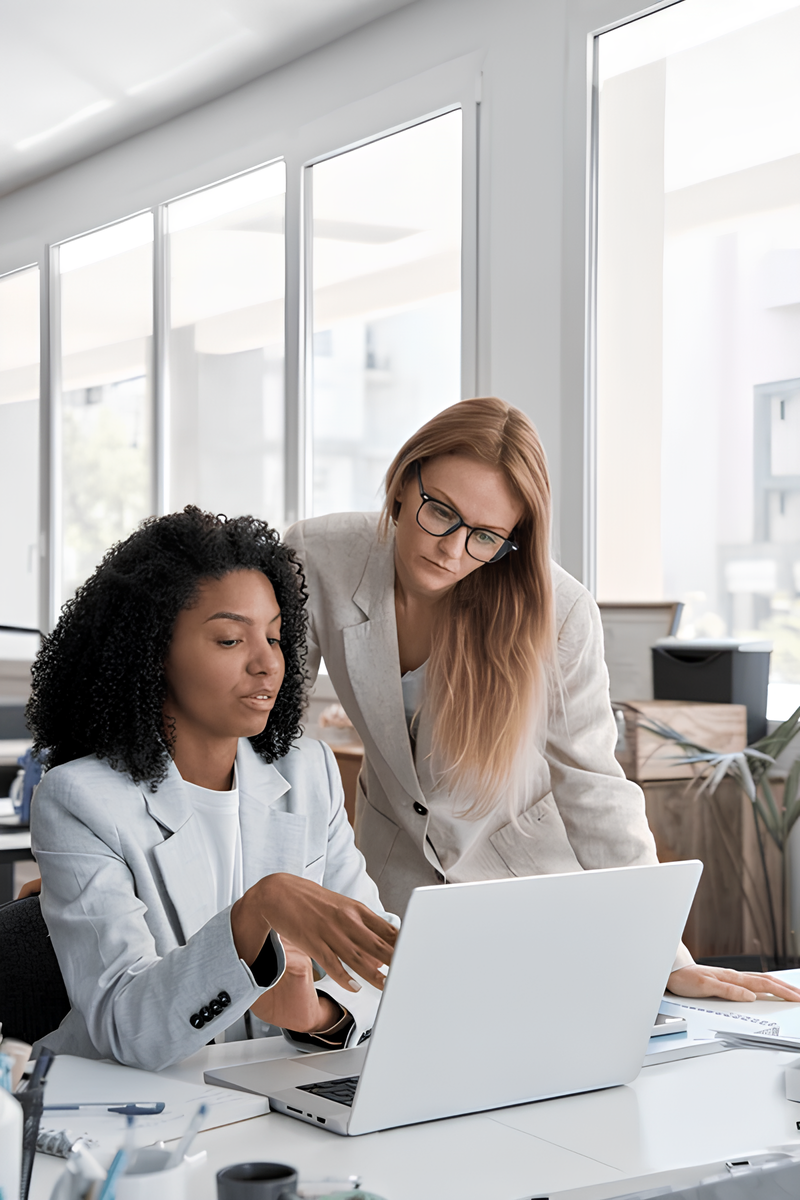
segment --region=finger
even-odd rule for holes
[[[754,978],[748,977],[747,986],[761,994],[771,994],[782,999],[796,1002],[800,1001],[800,991],[792,986],[766,976],[759,977]]]
[[[351,976],[345,971],[345,965],[362,979],[383,991],[386,977],[380,969],[381,961],[364,955],[351,945],[342,946],[325,947],[325,961],[316,956],[319,963],[333,979],[354,991],[359,990],[360,985],[355,986]]]
[[[374,977],[384,973],[380,970],[389,965],[390,956],[382,953],[372,953],[346,938],[329,938],[327,947],[348,967],[356,971],[360,975],[372,982]]]
[[[348,923],[346,928],[342,931],[347,939],[355,948],[387,965],[391,962],[394,951],[394,943],[388,943],[379,936],[367,929],[357,919]]]
[[[393,925],[364,905],[360,906],[363,923],[373,932],[377,934],[390,945],[394,945],[399,931]]]
[[[328,976],[347,990],[355,992],[360,990],[360,984],[349,975],[339,958],[326,947],[324,953],[315,954],[315,959]]]
[[[362,953],[358,947],[346,944],[340,947],[333,947],[334,951],[344,964],[366,981],[379,989],[383,988],[385,976],[380,969],[383,964],[383,959]]]
[[[757,998],[755,993],[747,988],[739,985],[731,984],[721,980],[709,980],[710,985],[709,990],[706,994],[724,1000],[751,1002]]]
[[[346,961],[347,965],[361,978],[381,990],[385,984],[386,976],[380,968],[381,964],[373,959],[365,959],[358,956],[351,956]]]

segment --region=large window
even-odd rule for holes
[[[287,155],[51,246],[47,260],[46,390],[41,434],[38,429],[39,296],[37,267],[0,279],[0,438],[19,449],[0,483],[4,505],[0,550],[10,570],[0,578],[0,624],[49,625],[108,549],[148,516],[194,505],[231,516],[253,513],[280,530],[298,517],[344,509],[379,507],[381,479],[393,454],[415,428],[461,395],[463,126],[475,137],[475,114],[433,103],[436,115],[405,126],[407,98],[390,90],[374,105],[362,106],[353,137],[353,113],[339,121],[341,152],[329,130],[309,128],[287,137]],[[39,444],[49,467],[49,503],[37,517]],[[469,256],[469,313],[475,314],[474,238]],[[49,587],[37,588],[40,527]],[[466,159],[470,183],[474,183],[474,146]]]
[[[601,601],[683,600],[685,605],[682,636],[768,636],[774,640],[769,716],[782,718],[800,702],[800,125],[796,118],[800,103],[800,5],[786,0],[752,0],[726,6],[707,0],[686,1],[599,37],[599,79],[597,321],[597,590]]]
[[[38,629],[39,498],[39,271],[35,266],[0,278],[0,444],[4,449],[0,474],[0,564],[0,624]],[[0,636],[5,657],[13,653],[12,640]]]
[[[175,510],[188,503],[230,514],[251,513],[281,527],[284,516],[283,430],[284,422],[284,243],[285,165],[281,162],[233,179],[168,205],[170,284],[169,390],[170,464],[167,506]]]
[[[60,292],[60,410],[57,417],[58,443],[57,496],[61,527],[53,532],[61,548],[58,588],[61,602],[89,575],[109,545],[131,532],[142,518],[154,512],[152,449],[153,215],[148,212],[61,245],[59,252]]]
[[[320,163],[311,168],[313,207],[313,512],[371,510],[380,506],[380,485],[388,464],[403,441],[428,418],[460,398],[461,111],[453,112]]]

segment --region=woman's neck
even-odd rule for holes
[[[178,730],[172,756],[175,764],[182,778],[186,781],[213,791],[230,791],[233,779],[233,770],[239,739],[196,739]]]
[[[401,675],[416,669],[424,663],[430,655],[434,622],[438,601],[410,589],[402,578],[402,570],[396,567],[395,580],[395,607]]]

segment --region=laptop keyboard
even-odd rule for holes
[[[352,1105],[359,1078],[359,1076],[352,1076],[298,1086],[298,1090],[303,1090],[326,1099],[332,1100],[349,1107]]]

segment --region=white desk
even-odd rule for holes
[[[629,1086],[353,1138],[342,1138],[274,1113],[202,1134],[195,1144],[208,1152],[208,1165],[193,1187],[192,1200],[216,1200],[215,1171],[233,1162],[253,1160],[285,1161],[297,1167],[303,1179],[360,1174],[365,1188],[391,1200],[519,1200],[589,1187],[596,1200],[622,1193],[632,1178],[788,1146],[800,1151],[800,1105],[784,1100],[783,1069],[796,1055],[757,1050],[738,1050],[648,1068]],[[281,1038],[208,1048],[166,1073],[199,1083],[207,1067],[283,1055],[287,1049]],[[46,1200],[64,1162],[38,1155],[30,1200]],[[800,1033],[800,1006],[760,1001],[746,1010],[760,1016],[777,1012],[785,1033]],[[498,1039],[498,1053],[514,1053],[514,1048]],[[797,982],[799,972],[786,974]],[[570,1052],[580,1053],[580,1042]]]

